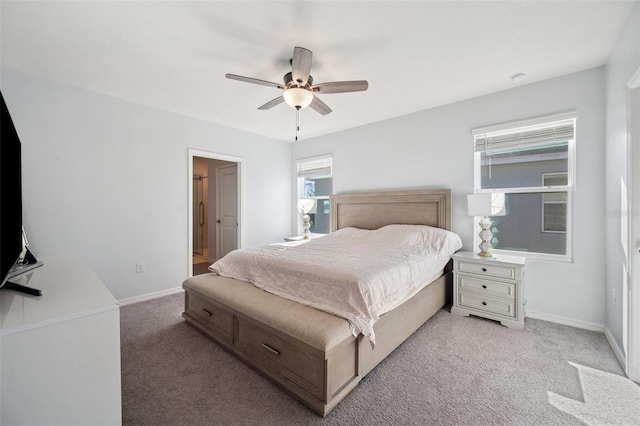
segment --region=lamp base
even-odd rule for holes
[[[493,237],[493,234],[491,230],[492,223],[491,219],[484,215],[478,223],[482,231],[478,235],[480,238],[481,242],[479,245],[480,252],[478,252],[478,256],[485,257],[493,257],[491,252],[492,246],[491,241]]]
[[[310,239],[310,217],[306,212],[303,216],[303,239],[305,240]]]

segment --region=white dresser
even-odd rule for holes
[[[0,425],[120,425],[122,421],[121,396],[120,341],[119,308],[117,301],[78,256],[43,258],[44,265],[18,277],[14,277],[11,281],[43,290],[43,296],[30,296],[10,290],[0,290]]]
[[[452,313],[465,316],[474,315],[498,321],[503,325],[515,329],[522,330],[524,326],[524,306],[525,300],[523,295],[524,283],[524,273],[526,258],[515,256],[505,256],[483,257],[471,252],[459,252],[453,255],[454,265],[454,289]]]

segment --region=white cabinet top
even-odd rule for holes
[[[24,294],[11,290],[0,290],[0,335],[6,335],[102,312],[114,309],[119,309],[118,302],[86,264],[82,260],[78,255],[44,258],[38,259],[43,261],[44,265],[17,277],[13,277],[10,281],[39,289],[43,292],[42,296],[33,296]]]
[[[461,260],[473,261],[478,262],[486,262],[487,264],[494,263],[499,263],[512,264],[524,266],[526,263],[526,257],[507,255],[495,255],[495,254],[491,257],[483,257],[474,252],[460,251],[455,253],[452,257]]]

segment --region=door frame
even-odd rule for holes
[[[637,96],[640,90],[640,68],[638,68],[627,84],[627,185],[628,189],[627,230],[628,234],[627,255],[627,289],[628,297],[626,309],[626,315],[623,319],[627,326],[627,347],[625,371],[630,380],[640,383],[640,252],[640,243],[634,238],[640,229],[636,229],[640,221],[637,216],[640,209],[640,200],[636,197],[640,191],[640,169],[637,165],[637,160],[640,156],[640,152],[636,148],[640,146],[640,124],[637,117],[638,111],[632,111],[632,96]]]
[[[219,160],[236,163],[237,169],[237,199],[238,227],[237,232],[238,248],[244,247],[244,219],[243,178],[244,170],[242,157],[194,149],[188,149],[188,204],[188,276],[193,277],[193,225],[193,161],[194,157],[199,157],[214,160]]]

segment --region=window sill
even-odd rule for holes
[[[491,252],[500,255],[505,255],[525,257],[525,258],[538,261],[554,262],[559,263],[573,263],[573,258],[569,255],[557,255],[531,252],[494,249]]]

